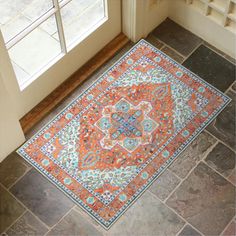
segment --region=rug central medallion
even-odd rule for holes
[[[148,116],[149,113],[152,109],[152,105],[148,102],[143,101],[138,104],[138,106],[134,106],[129,102],[123,98],[113,106],[105,106],[102,112],[102,116],[95,125],[102,131],[105,135],[100,142],[102,147],[106,149],[112,149],[117,143],[122,147],[129,152],[133,152],[139,145],[143,145],[151,143],[152,138],[152,134],[154,130],[159,126],[153,119]]]
[[[138,197],[162,172],[219,113],[229,101],[229,98],[146,42],[142,40],[116,63],[33,137],[24,144],[17,152],[22,156],[70,197],[105,228],[109,228]]]

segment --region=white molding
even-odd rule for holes
[[[193,33],[197,35],[209,43],[232,57],[236,57],[236,35],[221,24],[217,23],[207,16],[200,12],[194,9],[194,8],[182,1],[178,0],[171,2],[169,10],[169,17],[174,21]]]
[[[122,31],[131,41],[136,42],[142,38],[144,38],[157,26],[164,20],[168,17],[168,0],[122,0]]]
[[[129,38],[134,42],[136,42],[137,38],[136,32],[137,22],[136,13],[137,9],[136,4],[137,6],[137,1],[135,0],[123,0],[122,3],[122,29],[125,35]]]
[[[14,90],[19,92],[19,88],[17,82],[10,60],[1,32],[0,33],[0,63],[1,67],[0,74],[0,109],[1,113],[0,120],[0,162],[8,155],[14,150],[22,143],[25,141],[25,138],[19,122],[19,118],[18,113],[20,109],[17,103],[17,99],[15,95]]]

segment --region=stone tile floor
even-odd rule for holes
[[[1,199],[0,212],[0,231],[7,235],[117,235],[121,236],[130,235],[179,235],[183,236],[216,235],[235,235],[236,220],[235,215],[235,188],[236,184],[235,165],[235,101],[236,83],[234,79],[234,60],[208,44],[198,37],[180,27],[168,19],[146,38],[147,40],[173,58],[203,77],[207,81],[228,94],[233,100],[208,128],[199,135],[196,139],[117,222],[107,232],[103,228],[71,201],[59,190],[30,166],[20,157],[15,152],[8,156],[0,165],[0,195]],[[134,44],[130,43],[125,47],[88,80],[58,106],[44,119],[27,134],[28,138],[73,99],[99,75],[105,70]],[[215,72],[220,66],[220,76]]]

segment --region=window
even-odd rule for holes
[[[18,82],[21,89],[25,88],[29,84],[52,65],[103,23],[107,20],[106,7],[105,0],[22,0],[0,1],[0,27],[16,76]]]

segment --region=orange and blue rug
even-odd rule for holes
[[[103,226],[108,229],[127,209],[203,130],[222,110],[231,101],[227,96],[161,52],[145,41],[141,40],[100,77],[87,89],[19,149],[18,153],[23,157],[89,214]]]

